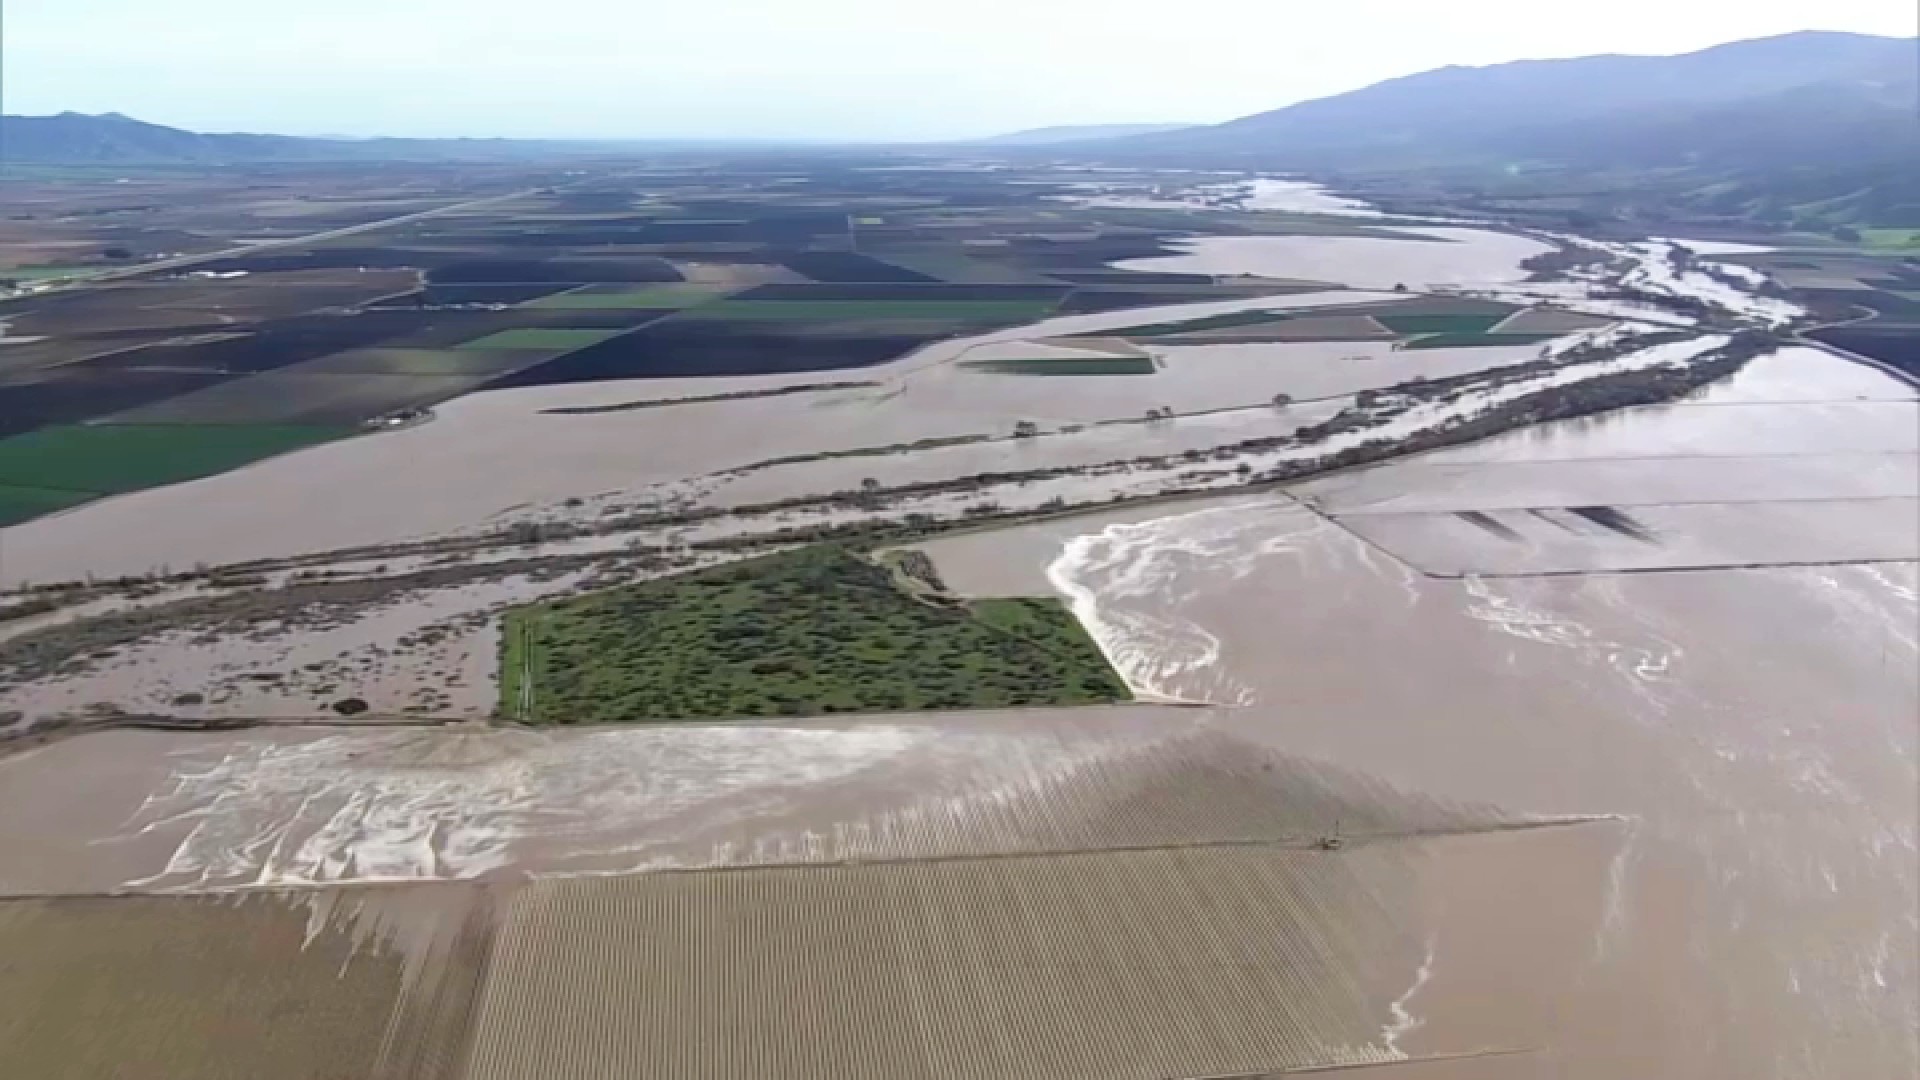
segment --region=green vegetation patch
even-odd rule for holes
[[[1396,333],[1406,336],[1430,334],[1459,335],[1478,335],[1487,333],[1506,318],[1506,314],[1372,314],[1376,320]]]
[[[990,322],[1017,322],[1044,319],[1056,309],[1056,300],[762,300],[738,299],[718,301],[686,312],[681,318],[738,321],[771,321],[874,319],[929,319]]]
[[[1859,230],[1865,246],[1873,250],[1920,250],[1920,229],[1906,228],[1875,228]]]
[[[98,493],[0,485],[0,526],[12,525],[77,505],[98,497]]]
[[[271,425],[60,425],[0,440],[0,486],[56,489],[81,493],[117,493],[197,478],[229,470],[266,457],[354,433],[354,427]]]
[[[526,302],[517,306],[528,309],[576,310],[679,310],[706,303],[731,291],[722,287],[668,284],[626,289],[604,289],[593,287],[556,294]]]
[[[1549,334],[1509,334],[1443,333],[1414,338],[1402,347],[1407,350],[1417,350],[1511,346],[1522,346],[1550,340],[1559,335]]]
[[[542,725],[908,710],[1088,704],[1124,700],[1127,689],[1074,618],[1057,601],[918,599],[901,590],[891,573],[838,546],[827,545],[516,610],[505,621],[502,652],[502,714]]]
[[[1030,376],[1153,375],[1157,369],[1151,357],[1116,357],[1101,356],[1083,358],[1051,357],[1013,358],[971,361],[962,364],[968,369],[985,373]]]
[[[1100,332],[1104,334],[1117,334],[1129,337],[1150,337],[1256,325],[1290,320],[1291,315],[1269,311],[1247,311],[1198,318],[1184,321],[1160,323]]]
[[[523,350],[572,351],[593,345],[625,332],[621,329],[564,328],[525,327],[506,330],[457,345],[461,349],[512,349]]]

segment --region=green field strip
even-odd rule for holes
[[[548,310],[679,310],[691,308],[716,300],[737,290],[722,286],[676,285],[662,285],[626,290],[606,290],[596,285],[535,299],[518,305],[521,309]]]
[[[29,487],[13,485],[0,485],[0,527],[17,524],[99,498],[102,493]]]
[[[1867,247],[1876,250],[1897,250],[1920,249],[1920,229],[1908,228],[1872,228],[1859,230],[1863,241]]]
[[[454,346],[459,349],[498,349],[541,350],[570,352],[593,345],[626,332],[627,329],[522,327],[502,331]]]
[[[288,425],[140,425],[101,424],[51,427],[0,440],[0,488],[56,489],[81,493],[120,493],[212,475],[286,452],[356,433],[357,427]]]

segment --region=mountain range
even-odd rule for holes
[[[1064,155],[1124,164],[1298,171],[1366,190],[1467,191],[1537,199],[1576,190],[1622,192],[1651,210],[1761,222],[1920,227],[1920,46],[1916,40],[1811,31],[1730,44],[1678,56],[1605,56],[1443,68],[1215,125],[1104,125],[1034,129],[964,145],[1001,152]],[[240,134],[203,134],[142,122],[125,116],[67,113],[48,117],[0,117],[0,161],[12,163],[191,163],[328,160],[521,158],[546,154],[688,147],[696,144],[539,142],[514,140],[326,139]]]
[[[1295,170],[1356,180],[1416,177],[1526,193],[1635,184],[1696,209],[1757,218],[1800,215],[1920,227],[1920,41],[1852,34],[1807,32],[1724,45],[1679,56],[1599,56],[1562,60],[1531,60],[1486,67],[1448,67],[1220,124],[1075,146],[1076,152],[1124,162]]]

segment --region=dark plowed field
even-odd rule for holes
[[[1920,326],[1876,328],[1856,326],[1826,329],[1810,334],[1813,338],[1880,361],[1920,379]]]
[[[1073,284],[1098,286],[1155,285],[1203,286],[1213,284],[1214,279],[1209,275],[1162,273],[1139,273],[1127,271],[1080,269],[1045,270],[1048,277]]]
[[[436,315],[451,320],[466,313],[424,313],[412,311],[381,310],[334,316],[308,316],[279,320],[237,337],[207,343],[184,345],[157,345],[80,362],[76,367],[113,372],[172,369],[219,373],[264,372],[348,349],[359,348],[427,329]]]
[[[430,275],[435,285],[456,284],[528,283],[659,282],[681,281],[682,277],[670,262],[656,257],[583,257],[570,259],[517,260],[513,259],[471,259],[446,264],[433,269]]]
[[[39,382],[0,386],[0,436],[16,435],[42,427],[73,423],[110,413],[133,408],[216,385],[232,377],[208,373],[126,371],[101,371],[62,369]]]
[[[915,332],[880,324],[814,324],[803,334],[795,334],[792,326],[668,321],[589,347],[494,382],[488,388],[517,387],[616,379],[771,374],[865,367],[891,360],[928,342],[948,335],[938,328]]]
[[[494,285],[431,285],[417,293],[382,302],[381,307],[403,307],[473,305],[497,305],[508,306],[533,300],[562,291],[570,287],[567,282]]]
[[[314,425],[350,428],[373,417],[440,402],[484,383],[489,373],[462,375],[375,374],[363,372],[339,374],[294,373],[282,370],[233,381],[115,415],[110,422],[121,424],[259,425]]]
[[[1267,288],[1256,291],[1181,288],[1138,290],[1114,288],[1080,288],[1070,293],[1061,306],[1061,314],[1091,314],[1127,309],[1240,299],[1264,295],[1277,296],[1319,291],[1313,288]]]
[[[817,282],[830,283],[932,283],[938,280],[867,256],[846,252],[804,252],[789,256],[783,260],[787,267]]]
[[[853,284],[772,284],[759,286],[736,296],[735,300],[858,301],[957,302],[990,301],[1056,302],[1069,290],[1063,286],[1004,284],[953,284],[934,283]]]
[[[1091,239],[1051,240],[1038,237],[1026,237],[1015,242],[1012,249],[1020,262],[1034,266],[1093,271],[1101,269],[1102,264],[1120,260],[1172,255],[1160,236],[1149,234],[1104,235]],[[1126,271],[1107,271],[1119,275],[1126,275]]]
[[[448,253],[416,250],[401,247],[387,248],[356,247],[348,248],[322,248],[303,251],[277,252],[240,256],[199,264],[192,269],[217,273],[243,272],[258,273],[310,270],[373,268],[388,269],[426,268],[449,259]]]

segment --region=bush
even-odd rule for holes
[[[334,702],[331,707],[333,711],[344,716],[352,716],[365,713],[370,710],[370,706],[365,700],[355,697],[349,697]]]

